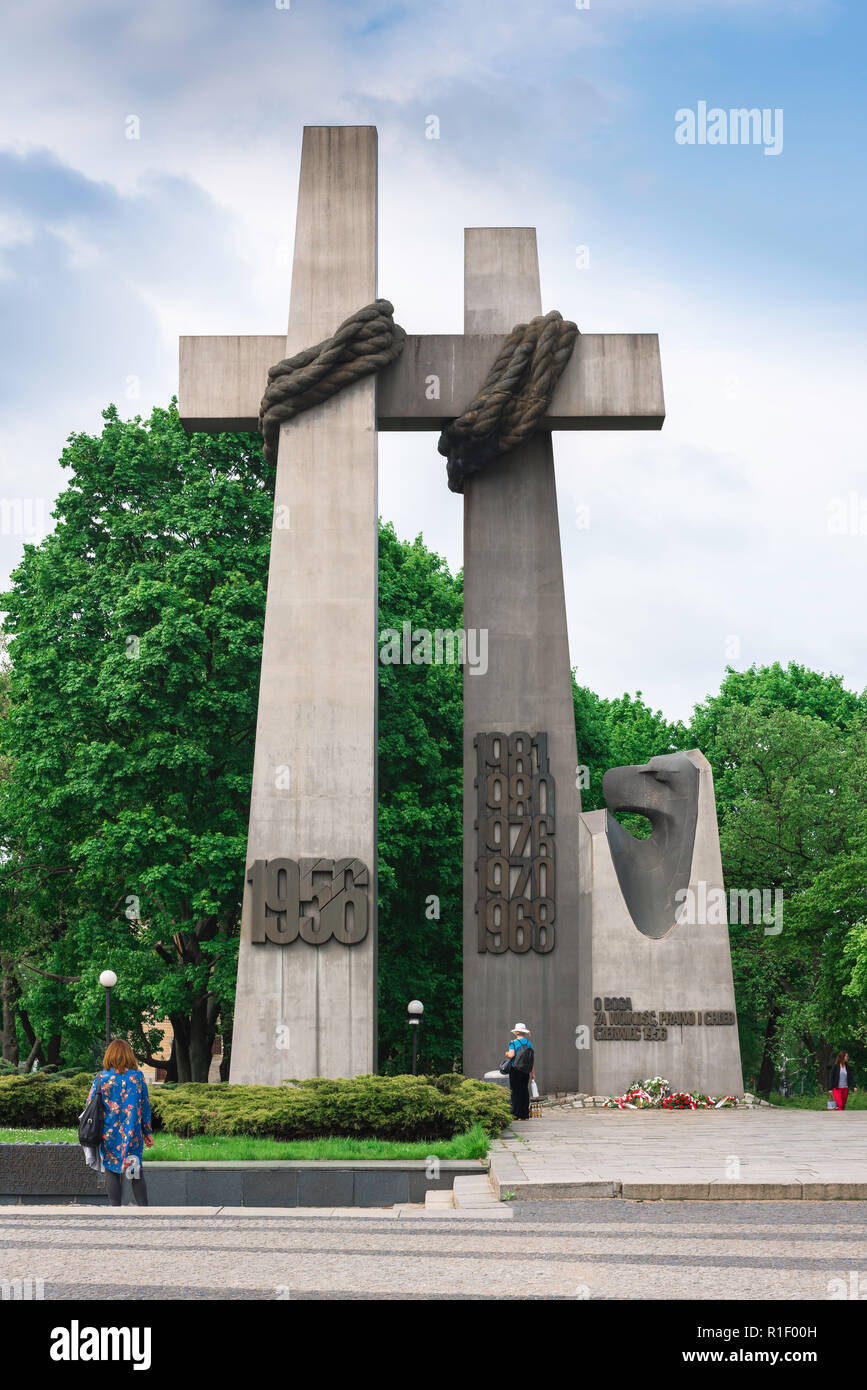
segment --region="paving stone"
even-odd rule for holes
[[[482,1177],[460,1177],[455,1179],[453,1191],[453,1202],[455,1209],[474,1209],[495,1207],[500,1204],[499,1199],[493,1187],[489,1175]]]
[[[505,1147],[493,1144],[490,1157],[495,1186],[525,1189],[526,1182],[561,1188],[577,1182],[605,1184],[680,1183],[686,1192],[696,1183],[698,1191],[713,1184],[717,1201],[721,1188],[738,1200],[787,1196],[798,1201],[805,1183],[819,1196],[823,1184],[867,1184],[867,1114],[851,1111],[844,1124],[828,1123],[828,1112],[761,1108],[700,1112],[624,1111],[595,1109],[559,1111],[548,1108],[534,1127],[527,1125],[527,1141]],[[731,1178],[731,1163],[735,1158],[741,1167],[737,1182]],[[862,1190],[856,1185],[849,1189],[855,1195]]]
[[[425,1201],[424,1205],[426,1209],[454,1209],[454,1195],[453,1191],[447,1190],[434,1190],[428,1192],[425,1197]]]
[[[597,1197],[615,1197],[619,1195],[620,1183],[613,1181],[577,1181],[527,1181],[514,1184],[512,1189],[515,1195],[515,1200],[558,1200]]]
[[[274,1211],[239,1207],[197,1216],[190,1209],[4,1208],[0,1213],[0,1279],[43,1277],[46,1298],[81,1303],[95,1298],[119,1301],[290,1299],[473,1299],[502,1303],[502,1289],[511,1285],[517,1267],[530,1299],[807,1301],[830,1300],[836,1282],[867,1266],[867,1202],[765,1201],[760,1206],[726,1200],[641,1201],[624,1198],[619,1201],[520,1201],[496,1205],[489,1211],[424,1212],[424,1208]]]

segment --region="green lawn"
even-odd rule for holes
[[[334,1137],[305,1141],[283,1141],[242,1136],[229,1137],[197,1136],[189,1139],[162,1132],[155,1133],[153,1148],[144,1150],[144,1160],[181,1161],[225,1160],[240,1161],[285,1159],[304,1160],[422,1160],[432,1156],[442,1159],[478,1159],[486,1156],[490,1140],[481,1127],[477,1124],[465,1133],[448,1140],[407,1143]],[[77,1131],[71,1128],[40,1129],[0,1129],[0,1142],[77,1141]]]
[[[769,1100],[774,1105],[789,1108],[796,1108],[816,1110],[826,1110],[828,1101],[831,1097],[826,1093],[810,1096],[797,1096],[784,1098],[780,1093],[770,1093]],[[860,1089],[855,1095],[850,1090],[846,1110],[867,1108],[867,1091]]]

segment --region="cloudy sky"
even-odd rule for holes
[[[607,696],[640,689],[653,706],[680,717],[719,684],[725,666],[794,659],[867,686],[865,595],[867,512],[863,402],[865,297],[863,56],[867,23],[862,0],[570,0],[144,0],[124,7],[115,0],[16,0],[4,8],[4,48],[0,63],[0,500],[4,500],[0,554],[4,580],[30,535],[44,533],[64,475],[56,460],[71,430],[98,429],[105,404],[144,414],[176,393],[178,333],[284,332],[303,124],[376,124],[380,135],[380,288],[409,332],[460,332],[464,225],[536,225],[544,302],[590,332],[660,332],[668,417],[661,434],[559,434],[555,438],[571,652],[581,680]],[[435,436],[385,436],[380,443],[380,509],[405,537],[419,533],[456,568],[461,558],[461,500],[448,492]],[[782,111],[782,149],[676,142],[677,112],[699,106]],[[436,115],[440,138],[426,138]]]

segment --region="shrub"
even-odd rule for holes
[[[437,1078],[365,1075],[350,1079],[317,1078],[275,1086],[192,1083],[155,1087],[150,1092],[154,1127],[185,1137],[196,1135],[252,1135],[282,1139],[305,1139],[327,1135],[404,1140],[447,1139],[478,1124],[489,1134],[496,1134],[511,1122],[507,1097],[499,1087],[452,1074]],[[76,1125],[89,1093],[92,1075],[84,1072],[67,1079],[36,1074],[0,1076],[0,1126],[33,1128]]]
[[[450,1095],[460,1087],[466,1080],[462,1075],[454,1073],[445,1073],[430,1079],[431,1084],[446,1095]]]
[[[277,1087],[194,1084],[179,1085],[170,1092],[161,1090],[152,1096],[155,1121],[164,1130],[186,1136],[197,1134],[254,1135],[285,1139],[312,1138],[327,1134],[400,1140],[449,1138],[479,1123],[488,1134],[496,1134],[510,1122],[507,1098],[498,1088],[459,1077],[448,1094],[425,1078],[362,1076],[351,1079],[316,1078]]]
[[[74,1079],[58,1078],[38,1073],[6,1074],[0,1076],[0,1125],[7,1127],[35,1128],[77,1126],[79,1116],[85,1105],[92,1079],[91,1074],[82,1074]]]

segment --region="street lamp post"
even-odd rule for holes
[[[106,1030],[105,1035],[106,1047],[111,1041],[110,1010],[110,1001],[111,989],[117,982],[117,975],[111,970],[104,970],[100,975],[99,982],[105,989],[106,993],[105,997],[106,1003]]]
[[[407,1006],[408,1024],[412,1029],[412,1075],[417,1075],[417,1050],[419,1031],[421,1020],[424,1010],[423,1004],[418,1000],[411,1000]]]

